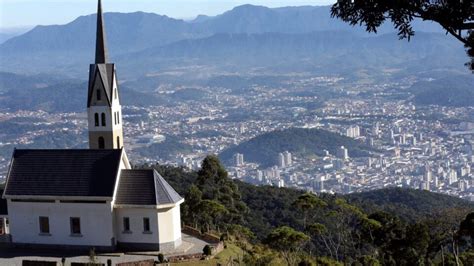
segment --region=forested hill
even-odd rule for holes
[[[465,107],[474,106],[474,75],[472,75],[457,75],[429,81],[421,81],[413,85],[411,89],[415,96],[414,100],[416,104],[423,105],[436,105],[454,107]]]
[[[286,151],[292,152],[295,156],[310,156],[315,155],[322,156],[325,150],[329,151],[331,154],[336,155],[338,149],[343,146],[349,149],[349,156],[356,157],[367,156],[369,152],[374,151],[371,147],[347,137],[328,131],[319,129],[289,128],[291,129],[279,130],[263,134],[251,139],[236,146],[224,150],[219,156],[223,161],[227,163],[231,161],[232,157],[235,153],[243,153],[246,161],[258,163],[264,166],[270,166],[278,164],[278,153]]]
[[[454,216],[452,219],[457,219],[460,213],[464,214],[470,211],[474,211],[474,203],[451,196],[427,191],[393,187],[359,193],[336,196],[322,193],[321,198],[329,200],[339,197],[359,207],[368,213],[383,211],[396,216],[406,222],[417,222],[421,220],[439,217],[440,214],[446,214],[452,211]],[[294,209],[291,204],[304,192],[291,188],[280,188],[268,186],[257,186],[239,181],[232,181],[238,186],[242,199],[251,210],[246,222],[254,226],[255,233],[262,236],[269,231],[272,227],[287,224],[297,223],[299,210]],[[186,195],[189,189],[196,181],[198,172],[187,172],[180,168],[154,165],[154,166],[180,195]]]
[[[349,194],[344,196],[348,201],[360,207],[370,213],[378,211],[384,211],[396,215],[406,221],[412,222],[429,217],[445,215],[454,210],[474,210],[474,203],[451,196],[443,194],[430,192],[425,190],[418,190],[403,188],[396,188],[394,187],[360,193]]]
[[[443,265],[456,265],[452,249],[453,242],[460,250],[459,260],[466,264],[474,255],[471,244],[474,237],[474,203],[449,196],[419,190],[391,188],[349,195],[334,195],[326,194],[316,195],[295,189],[264,186],[260,187],[229,179],[226,171],[216,156],[209,156],[203,161],[202,168],[197,172],[187,172],[180,168],[153,165],[164,177],[186,199],[181,208],[182,222],[205,231],[209,231],[243,241],[247,239],[248,243],[237,242],[243,248],[245,265],[265,265],[278,263],[278,258],[312,261],[322,265],[367,265]]]

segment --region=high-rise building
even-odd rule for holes
[[[342,160],[347,160],[349,157],[348,153],[348,149],[347,149],[343,146],[342,145],[339,149],[339,158],[344,159]]]
[[[244,164],[244,155],[239,153],[235,153],[237,154],[234,154],[233,159],[234,157],[234,165],[238,167],[239,166],[245,165]]]
[[[430,183],[432,179],[432,172],[429,165],[427,164],[426,163],[425,168],[424,176],[423,180],[428,183]]]
[[[359,126],[355,125],[357,126],[350,126],[350,127],[346,129],[346,136],[352,138],[356,138],[360,137],[360,130]]]
[[[285,164],[287,167],[292,165],[293,161],[292,163],[292,154],[290,152],[286,151],[283,154],[285,162]]]
[[[286,167],[285,158],[284,154],[283,153],[279,153],[278,156],[278,165],[280,168],[284,168]]]
[[[451,169],[448,174],[448,184],[450,185],[457,182],[458,181],[457,172],[455,169]]]

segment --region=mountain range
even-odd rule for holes
[[[363,27],[353,27],[330,16],[330,6],[316,7],[312,6],[273,8],[259,6],[243,5],[215,17],[200,16],[190,21],[175,19],[165,16],[145,12],[125,13],[105,13],[106,28],[111,59],[120,65],[120,77],[128,79],[170,69],[184,69],[194,66],[206,66],[198,70],[206,72],[218,70],[229,71],[260,67],[269,67],[273,70],[285,70],[296,67],[306,71],[330,71],[334,72],[352,70],[358,67],[370,65],[376,68],[381,65],[388,67],[403,67],[408,62],[422,68],[428,64],[438,67],[462,66],[467,59],[461,45],[451,38],[445,36],[437,25],[416,20],[414,26],[418,33],[411,42],[398,41],[392,25],[382,25],[377,35],[367,34]],[[87,65],[93,61],[95,38],[95,14],[80,17],[65,25],[38,26],[25,34],[12,38],[0,45],[0,71],[29,74],[34,73],[52,73],[81,78],[86,77]]]

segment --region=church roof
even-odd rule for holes
[[[119,205],[160,205],[177,203],[183,199],[166,181],[159,173],[152,169],[140,170],[134,169],[132,170],[122,170],[120,178],[118,190],[115,203]]]
[[[113,197],[114,189],[122,156],[122,150],[24,150],[16,149],[14,152],[5,190],[5,196],[54,196],[77,197]]]

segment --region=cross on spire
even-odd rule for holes
[[[95,63],[98,64],[103,64],[107,63],[108,59],[108,53],[106,43],[106,39],[104,23],[103,18],[101,0],[98,0],[97,22],[96,44],[96,48]]]

